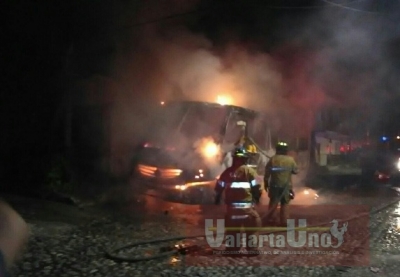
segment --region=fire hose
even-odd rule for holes
[[[175,255],[187,253],[187,247],[183,247],[180,245],[173,247],[165,248],[166,251],[151,256],[133,257],[116,254],[125,249],[133,248],[148,245],[160,244],[160,243],[186,240],[190,239],[201,238],[206,238],[207,236],[203,234],[197,234],[199,235],[185,236],[177,236],[161,239],[142,241],[134,243],[128,244],[115,248],[106,251],[106,258],[116,261],[123,262],[137,262],[153,260]],[[339,221],[346,222],[350,221],[366,216],[377,213],[388,208],[397,203],[400,199],[395,199],[397,200],[391,202],[376,209],[370,213],[370,212],[361,213],[350,217]],[[258,152],[269,158],[272,158],[266,153],[255,143],[253,139],[246,137],[256,148]],[[274,231],[263,232],[259,234],[262,234],[280,233],[283,230],[272,230]],[[330,224],[330,222],[325,222],[327,223],[317,224],[308,227],[319,227]],[[261,217],[262,219],[269,216],[274,210],[269,210],[265,215]],[[282,198],[286,190],[284,190],[279,198]]]
[[[166,251],[152,256],[132,257],[115,254],[115,253],[125,249],[137,247],[145,245],[157,244],[165,242],[181,241],[183,240],[199,238],[206,238],[207,236],[203,234],[188,236],[178,236],[161,239],[142,241],[135,243],[129,244],[116,248],[106,251],[106,258],[116,261],[123,262],[137,262],[153,260],[175,255],[181,254],[185,254],[186,250],[185,247],[177,246],[177,247],[166,249],[170,251]],[[377,213],[390,207],[398,203],[399,199],[399,198],[386,204],[376,209],[371,212],[366,212],[358,214],[339,221],[341,222],[348,222],[354,220]],[[281,230],[273,230],[266,232],[259,233],[266,235],[266,234],[279,233],[284,232]],[[325,223],[312,225],[311,228],[324,226],[330,224],[330,221]]]

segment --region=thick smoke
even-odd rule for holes
[[[295,34],[291,33],[285,37],[286,42],[268,53],[249,51],[243,43],[233,40],[224,47],[224,51],[215,52],[215,45],[203,35],[191,33],[182,23],[187,18],[146,25],[124,32],[120,39],[114,77],[116,85],[111,93],[113,99],[112,124],[111,131],[113,137],[114,154],[127,166],[130,155],[129,151],[142,135],[150,130],[153,134],[157,134],[157,129],[147,121],[160,107],[159,103],[184,99],[214,102],[218,95],[226,95],[233,99],[233,104],[263,111],[275,116],[273,122],[280,129],[305,135],[310,130],[314,112],[326,104],[334,103],[347,106],[362,104],[372,112],[379,114],[383,105],[382,91],[386,89],[383,85],[384,78],[391,69],[388,58],[383,55],[386,33],[381,30],[384,24],[382,17],[354,12],[337,8],[327,7],[326,10],[317,10]],[[139,9],[139,22],[147,21],[167,15],[181,12],[195,8],[196,1],[164,1],[164,6],[152,5],[152,1],[145,1],[146,5]],[[118,18],[125,18],[120,13]],[[130,13],[127,9],[125,17]]]
[[[160,102],[164,101],[189,100],[215,102],[219,94],[233,99],[233,104],[260,110],[271,111],[284,103],[281,97],[281,77],[271,57],[265,53],[249,54],[246,49],[233,42],[222,56],[215,56],[212,43],[203,36],[190,33],[187,29],[181,26],[164,26],[154,25],[144,27],[135,32],[133,41],[128,44],[132,47],[131,52],[120,52],[120,58],[116,65],[116,77],[119,83],[123,84],[118,92],[114,92],[113,122],[112,133],[114,137],[115,153],[127,163],[128,154],[125,150],[133,146],[137,137],[151,129],[153,134],[157,136],[158,126],[149,125],[150,119],[157,109],[161,109]],[[185,138],[171,138],[175,145],[186,145]],[[152,108],[149,103],[159,105]]]
[[[306,29],[299,34],[298,39],[309,42],[313,42],[312,46],[315,57],[315,63],[311,77],[315,85],[324,91],[326,98],[331,103],[344,107],[355,107],[355,113],[347,118],[348,122],[353,122],[353,129],[358,126],[361,132],[378,129],[378,119],[382,117],[388,106],[388,97],[397,93],[398,89],[393,84],[389,84],[389,76],[393,74],[393,55],[387,51],[391,36],[396,35],[393,28],[396,23],[387,19],[397,10],[381,10],[382,14],[371,8],[372,1],[359,1],[356,6],[352,5],[353,9],[349,9],[345,6],[339,7],[329,6],[324,10],[310,18]]]

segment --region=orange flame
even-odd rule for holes
[[[232,101],[233,102],[231,97],[224,95],[218,95],[217,98],[216,102],[221,105],[232,105]]]
[[[203,150],[203,154],[208,158],[212,158],[217,156],[219,152],[219,149],[217,145],[213,142],[207,142],[204,147]]]
[[[208,159],[212,159],[210,160],[217,158],[220,153],[220,148],[218,144],[216,144],[212,138],[203,138],[196,143],[196,147],[201,155],[205,158]]]

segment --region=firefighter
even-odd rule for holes
[[[294,193],[291,180],[292,174],[298,174],[298,168],[294,158],[288,155],[288,144],[285,142],[279,142],[276,146],[276,153],[268,162],[265,169],[264,181],[264,185],[270,199],[269,206],[268,217],[271,219],[275,219],[278,205],[280,204],[280,226],[287,226],[287,221],[289,214],[289,208],[288,206],[290,202],[294,197]]]
[[[221,174],[216,184],[215,191],[216,193],[215,204],[219,206],[222,197],[222,193],[225,192],[225,202],[226,206],[225,223],[225,227],[231,228],[235,228],[235,230],[227,230],[226,235],[233,235],[236,239],[236,234],[240,232],[241,227],[249,227],[250,229],[245,230],[246,236],[247,237],[258,234],[254,227],[261,227],[261,220],[259,215],[255,209],[254,205],[259,203],[262,191],[261,185],[257,184],[256,179],[257,174],[256,171],[247,165],[250,154],[243,147],[239,147],[234,151],[232,165]],[[238,243],[241,243],[235,241],[235,247],[230,247],[229,251],[237,251],[241,248]],[[247,245],[246,243],[246,250],[249,251],[255,250],[255,246]]]

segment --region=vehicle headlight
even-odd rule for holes
[[[175,189],[180,190],[186,190],[187,186],[185,185],[177,185],[176,184]]]

